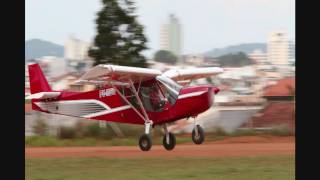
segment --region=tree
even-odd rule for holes
[[[237,67],[249,65],[254,63],[248,58],[248,57],[245,53],[241,52],[239,52],[234,54],[232,53],[228,54],[218,57],[217,56],[218,61],[221,66],[226,66]]]
[[[147,49],[146,44],[147,40],[143,33],[143,26],[138,23],[134,14],[135,9],[134,4],[131,0],[102,0],[103,7],[97,14],[96,25],[97,23],[97,34],[94,40],[94,46],[90,48],[88,52],[89,56],[95,60],[94,65],[110,63],[111,64],[140,67],[146,67],[146,61],[145,57],[141,53],[142,51]]]
[[[161,62],[171,64],[175,64],[177,62],[177,58],[172,52],[165,50],[160,50],[156,52],[154,56],[154,60],[158,62]]]

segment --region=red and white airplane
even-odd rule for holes
[[[79,83],[99,85],[99,89],[86,92],[56,91],[51,89],[41,69],[38,64],[28,64],[31,95],[25,99],[31,99],[33,110],[49,113],[99,120],[123,123],[140,124],[145,126],[145,132],[141,136],[139,140],[139,145],[142,151],[147,151],[151,149],[152,145],[152,140],[150,136],[151,128],[157,125],[163,126],[165,134],[163,138],[163,146],[168,150],[172,150],[175,146],[176,142],[174,133],[168,132],[167,124],[181,119],[190,117],[194,118],[211,107],[213,103],[214,97],[220,90],[216,87],[211,85],[185,86],[180,85],[192,80],[212,76],[223,72],[223,68],[215,67],[199,68],[170,70],[163,73],[161,71],[153,69],[121,66],[113,65],[97,65],[83,75],[76,83]],[[204,140],[204,130],[195,121],[192,133],[192,139],[195,144],[201,144]]]

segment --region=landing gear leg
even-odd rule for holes
[[[148,122],[146,122],[145,125],[145,134],[141,135],[139,141],[139,146],[142,151],[149,151],[151,149],[152,145],[152,139],[150,133],[151,128],[152,124],[152,121]]]
[[[200,125],[196,124],[195,119],[194,120],[194,128],[192,132],[192,141],[196,144],[201,144],[203,143],[205,138],[204,131],[202,127]]]
[[[167,126],[167,124],[164,124],[164,128],[165,134],[163,138],[163,145],[165,149],[170,151],[170,150],[174,149],[174,148],[176,144],[176,139],[174,134],[168,131]]]

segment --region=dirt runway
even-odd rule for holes
[[[166,151],[161,145],[154,145],[149,152],[141,152],[138,146],[124,146],[102,147],[25,147],[25,158],[52,158],[75,157],[98,157],[121,158],[135,158],[158,157],[220,157],[243,156],[277,155],[295,155],[295,144],[294,137],[279,137],[275,138],[271,137],[236,137],[234,138],[228,138],[224,140],[212,142],[206,142],[201,145],[195,145],[190,143],[184,144],[177,144],[174,150],[170,151]]]

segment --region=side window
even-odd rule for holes
[[[135,96],[131,90],[127,88],[123,87],[122,87],[118,90],[120,91],[122,95],[124,95],[131,104],[136,108],[140,108],[137,100]],[[122,98],[121,99],[124,104],[127,104]]]
[[[141,86],[140,90],[140,94],[142,102],[143,103],[146,110],[151,111],[157,112],[162,111],[164,106],[166,102],[165,98],[163,97],[161,92],[157,84],[153,84],[149,86]]]

